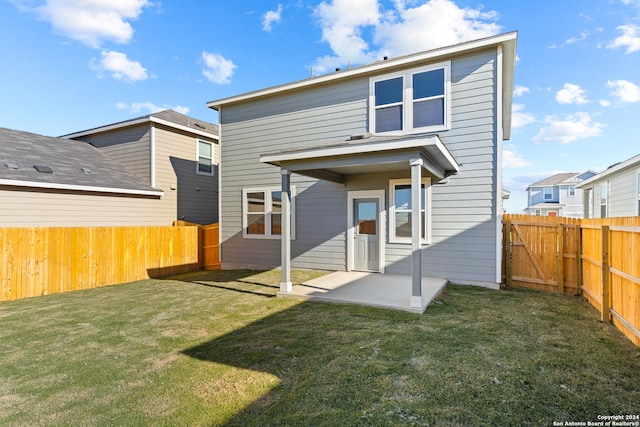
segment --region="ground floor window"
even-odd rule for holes
[[[252,189],[244,189],[242,194],[243,204],[243,236],[249,238],[279,238],[281,234],[282,210],[282,195],[280,189],[276,188],[256,188]],[[291,236],[295,239],[295,223],[294,219],[295,205],[295,191],[292,187],[291,216]]]
[[[412,208],[411,191],[411,179],[403,179],[401,180],[390,180],[389,223],[389,241],[392,243],[411,243],[412,234],[411,225]],[[422,239],[423,243],[430,243],[431,239],[431,186],[430,178],[423,178],[421,186],[421,219]]]

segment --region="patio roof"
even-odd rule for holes
[[[391,137],[383,137],[366,134],[352,137],[348,140],[295,150],[278,152],[261,156],[260,161],[303,175],[344,184],[346,175],[386,172],[409,169],[409,162],[413,159],[419,158],[423,160],[423,167],[436,182],[458,172],[460,167],[438,136],[433,134],[427,135]]]

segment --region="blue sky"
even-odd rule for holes
[[[505,206],[509,212],[519,212],[527,206],[525,186],[554,173],[603,169],[640,152],[640,0],[539,0],[535,1],[367,0],[284,1],[244,0],[234,2],[183,0],[0,0],[0,126],[49,135],[59,135],[123,120],[170,108],[203,120],[217,122],[217,115],[205,107],[206,102],[327,72],[339,67],[367,63],[386,56],[392,57],[514,30],[519,32],[517,55],[512,139],[505,142],[503,167],[504,187],[512,192]]]

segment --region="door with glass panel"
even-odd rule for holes
[[[354,258],[354,270],[365,271],[379,271],[378,237],[379,238],[378,199],[354,199],[354,225],[355,229],[354,236],[355,241],[353,254]]]

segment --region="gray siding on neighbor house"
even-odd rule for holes
[[[161,201],[156,197],[121,196],[83,192],[75,192],[55,190],[17,188],[13,190],[0,189],[0,200],[2,200],[2,209],[0,209],[0,223],[4,227],[67,227],[90,226],[132,226],[155,225],[170,225],[162,214],[156,209]]]
[[[635,216],[639,215],[638,208],[638,199],[637,176],[639,168],[637,164],[635,167],[628,168],[606,177],[595,181],[586,188],[593,188],[592,195],[595,199],[593,204],[597,207],[594,210],[594,217],[600,217],[600,185],[605,182],[608,183],[607,217],[612,217]]]
[[[149,126],[145,124],[133,127],[125,128],[107,132],[75,138],[89,143],[98,148],[112,159],[118,162],[144,181],[147,185],[151,185],[150,168],[150,143],[151,139]]]
[[[437,133],[461,167],[459,174],[452,176],[446,184],[434,185],[432,191],[432,243],[423,248],[423,275],[445,277],[463,282],[496,282],[496,232],[498,188],[497,175],[497,144],[496,53],[492,50],[452,60],[452,129]],[[260,154],[336,141],[368,130],[368,77],[236,105],[224,106],[221,111],[222,135],[221,197],[222,207],[222,262],[227,265],[279,266],[279,240],[242,239],[242,188],[273,186],[278,189],[280,183],[279,168],[259,163]],[[344,270],[346,265],[347,190],[385,189],[387,209],[389,201],[389,178],[409,178],[410,172],[408,163],[406,174],[348,176],[346,186],[292,175],[292,183],[296,188],[296,239],[292,244],[292,266]],[[410,274],[410,245],[386,243],[385,256],[387,273]]]
[[[160,125],[155,125],[156,188],[162,189],[165,193],[162,205],[158,208],[164,210],[164,215],[173,219],[181,219],[191,222],[202,224],[210,224],[218,221],[218,188],[217,167],[219,156],[218,145],[214,139],[209,139]],[[214,154],[215,172],[213,176],[197,174],[197,139],[214,143]]]

